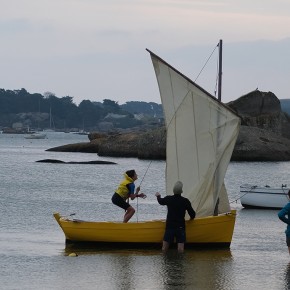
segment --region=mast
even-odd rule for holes
[[[221,39],[219,42],[219,63],[218,80],[218,100],[221,101],[221,96],[222,80],[222,45],[223,41]]]
[[[51,106],[50,109],[50,128],[51,130],[52,123],[52,119],[51,110]]]
[[[222,78],[222,40],[220,40],[218,45],[219,47],[219,54],[218,71],[218,100],[221,101],[221,96]],[[219,197],[218,197],[216,202],[213,215],[216,216],[218,215],[218,212],[219,200],[220,202]],[[219,192],[216,192],[216,196],[218,193]]]

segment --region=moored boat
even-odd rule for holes
[[[34,133],[33,133],[29,135],[25,136],[25,139],[44,139],[46,138],[46,134],[44,133],[36,132]]]
[[[246,208],[267,209],[280,209],[284,207],[289,201],[288,192],[290,188],[283,184],[282,183],[281,187],[261,186],[246,184],[240,186],[240,199],[242,206]]]

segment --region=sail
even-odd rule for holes
[[[211,95],[188,78],[183,75],[152,52],[148,50],[151,56],[157,79],[164,112],[167,132],[166,163],[166,193],[171,195],[174,184],[178,180],[183,181],[183,196],[187,197],[191,202],[194,209],[199,217],[213,215],[216,204],[219,202],[219,212],[222,213],[230,211],[229,201],[224,183],[224,179],[226,172],[239,131],[240,123],[240,118],[224,105]]]

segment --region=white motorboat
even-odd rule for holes
[[[44,139],[46,138],[46,134],[44,133],[36,132],[34,133],[33,133],[24,137],[27,139]]]
[[[248,208],[274,209],[280,209],[284,207],[289,201],[288,192],[290,188],[285,184],[283,184],[279,187],[272,187],[267,185],[265,186],[260,186],[248,184],[240,185],[240,200],[243,207]]]

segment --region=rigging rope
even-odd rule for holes
[[[141,185],[148,171],[150,166],[151,166],[152,160],[149,162],[149,166],[148,164],[147,168],[139,185],[140,188],[141,186]],[[137,196],[136,214],[137,221],[138,223],[138,216],[139,206],[138,202],[139,198]]]
[[[219,45],[220,44],[217,44],[208,58],[201,70],[195,79],[194,82],[196,82],[196,81],[200,75],[210,59],[215,51]]]
[[[139,185],[140,188],[141,186],[141,185],[145,177],[146,176],[149,169],[153,161],[154,160],[150,160],[150,161],[144,174]],[[137,223],[138,221],[138,212],[139,208],[138,197],[137,198],[136,213]],[[166,133],[166,129],[162,134],[161,132],[161,137],[159,142],[157,143],[161,144]]]
[[[230,203],[230,204],[234,202],[236,202],[247,194],[253,191],[251,190],[254,189],[258,186],[251,186],[250,190],[246,192],[246,193],[241,196],[238,196],[240,197],[236,199],[228,203]]]
[[[150,166],[151,166],[151,165],[153,161],[154,160],[151,160],[148,165],[146,170],[143,176],[139,185],[140,187],[145,177],[146,176]],[[162,142],[164,137],[165,137],[167,129],[167,127],[166,127],[164,132],[162,134],[161,132],[161,137],[159,142],[156,143],[162,144],[160,143]]]
[[[146,170],[140,183],[139,185],[140,187],[148,171],[150,166],[151,166],[152,160],[148,163],[150,164],[148,165]]]
[[[219,73],[219,61],[217,56],[217,62],[216,67],[217,65],[216,70],[217,68],[216,76],[216,80],[214,92],[214,96],[216,97],[216,95],[218,87]]]

